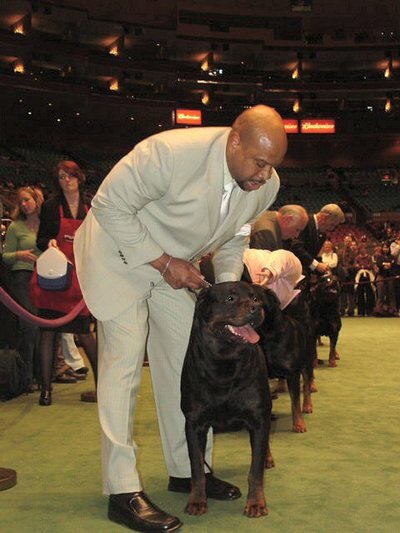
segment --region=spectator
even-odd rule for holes
[[[37,258],[41,253],[37,246],[36,242],[39,225],[39,215],[43,200],[42,192],[36,188],[27,186],[17,189],[17,204],[13,216],[14,221],[10,225],[6,233],[3,257],[3,262],[11,266],[12,284],[12,290],[17,302],[33,314],[37,312],[31,301],[29,290],[29,285]],[[34,358],[37,339],[38,328],[30,323],[18,318],[18,334],[16,348],[25,362],[28,382],[27,392],[35,391],[34,378],[38,378],[38,372],[34,367]]]
[[[322,263],[328,265],[329,269],[335,274],[337,269],[338,261],[338,257],[334,249],[333,243],[329,240],[326,240],[323,245],[321,252],[321,259]]]
[[[396,299],[396,307],[399,312],[400,310],[400,232],[397,232],[395,239],[391,242],[390,247],[390,254],[394,257],[395,261],[392,269],[393,275],[397,278],[394,283],[395,287]]]
[[[57,247],[65,254],[74,265],[73,242],[75,233],[85,217],[88,209],[83,196],[83,188],[85,181],[85,175],[79,166],[73,161],[61,161],[55,168],[55,182],[58,193],[43,204],[37,242],[39,248],[43,251],[52,246]],[[69,312],[82,298],[76,273],[74,268],[71,288],[64,291],[46,291],[39,288],[35,277],[31,286],[36,303],[42,317],[51,319],[59,317]],[[52,404],[51,384],[51,374],[53,361],[55,354],[55,329],[41,328],[40,349],[42,380],[42,389],[39,404],[43,406],[48,406]],[[96,342],[90,330],[90,314],[86,306],[79,316],[68,324],[56,330],[60,332],[76,333],[90,361],[96,380],[97,372],[97,353]],[[95,393],[84,393],[82,400],[87,401],[96,401]]]
[[[355,303],[354,286],[356,272],[355,259],[357,252],[354,247],[353,240],[351,235],[346,235],[343,242],[344,244],[343,248],[339,251],[338,258],[338,273],[341,284],[340,305],[340,313],[342,317],[347,313],[348,316],[354,316]]]
[[[392,316],[396,314],[396,306],[395,289],[393,275],[393,266],[395,262],[395,258],[390,254],[390,245],[388,242],[384,242],[381,247],[380,253],[376,256],[376,263],[377,273],[376,277],[377,293],[377,304],[376,308],[377,313],[381,313],[382,310]]]
[[[358,254],[355,258],[355,266],[356,270],[355,283],[355,295],[357,306],[357,310],[358,316],[369,316],[372,314],[375,303],[374,285],[373,284],[375,277],[373,270],[373,261],[371,256],[367,251],[367,244],[365,240],[361,239],[358,249]]]

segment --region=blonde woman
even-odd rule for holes
[[[37,258],[41,252],[37,247],[36,241],[39,224],[39,215],[43,199],[41,190],[34,187],[25,186],[17,189],[17,204],[13,214],[13,220],[6,233],[3,257],[3,262],[11,266],[12,284],[13,294],[18,302],[32,313],[36,314],[36,310],[32,304],[29,293],[29,285]],[[27,392],[34,392],[33,382],[34,374],[34,355],[38,331],[37,327],[20,319],[18,325],[18,339],[16,347],[26,364],[27,369],[28,385]]]

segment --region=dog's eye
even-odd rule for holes
[[[228,302],[232,302],[234,301],[234,297],[233,295],[229,295],[226,297],[226,301]]]
[[[253,301],[256,302],[260,301],[259,300],[258,297],[254,296],[256,297],[253,297]]]

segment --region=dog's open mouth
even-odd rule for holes
[[[228,331],[234,336],[237,341],[244,343],[255,344],[259,341],[260,337],[251,325],[247,324],[243,326],[235,326],[228,324],[224,327]]]

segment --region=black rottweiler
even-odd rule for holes
[[[234,430],[245,428],[249,431],[252,453],[251,465],[248,478],[249,488],[244,514],[251,518],[267,515],[263,484],[265,458],[267,453],[270,427],[271,401],[268,384],[267,366],[263,352],[258,343],[260,337],[255,330],[264,321],[263,302],[263,288],[243,282],[224,282],[203,290],[199,295],[195,310],[191,335],[183,367],[181,381],[181,407],[186,419],[185,429],[191,463],[192,487],[186,510],[189,514],[200,515],[208,512],[205,487],[204,460],[207,434],[210,427],[220,430]]]
[[[342,323],[339,310],[340,294],[339,282],[336,276],[329,273],[316,279],[310,290],[310,295],[311,299],[310,308],[315,330],[315,344],[317,340],[317,336],[328,336],[330,340],[329,361],[329,367],[337,367],[336,360],[340,358],[336,350],[336,346]]]
[[[313,364],[315,353],[313,346],[312,326],[311,319],[305,295],[302,293],[282,311],[278,299],[273,291],[264,288],[264,307],[265,319],[259,331],[261,338],[261,345],[266,356],[269,378],[286,378],[291,399],[293,424],[292,428],[294,432],[302,433],[306,431],[305,421],[302,413],[312,413],[310,386],[313,376]],[[300,378],[303,374],[303,406],[301,409],[300,396]],[[274,465],[267,462],[267,468]]]

